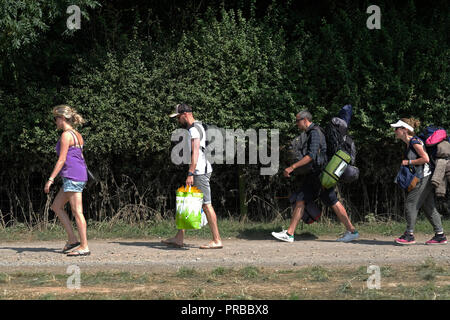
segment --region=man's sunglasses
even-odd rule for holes
[[[296,119],[296,123],[297,122],[304,120],[304,118],[299,118],[301,119]]]

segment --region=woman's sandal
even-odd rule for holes
[[[84,256],[89,256],[91,254],[89,250],[85,250],[77,249],[79,250],[75,250],[67,254],[67,256],[71,257]]]
[[[74,248],[80,246],[80,242],[77,242],[72,244],[66,243],[66,245],[64,247],[62,252],[65,253],[67,253]]]

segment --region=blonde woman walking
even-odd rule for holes
[[[58,156],[58,159],[50,176],[44,188],[44,193],[49,193],[50,188],[58,174],[62,177],[63,185],[53,202],[51,208],[57,215],[68,235],[68,241],[63,249],[63,253],[67,253],[68,256],[85,256],[90,255],[87,239],[86,222],[83,214],[82,193],[88,179],[87,169],[82,152],[84,141],[82,135],[73,128],[85,123],[84,119],[72,107],[65,105],[58,105],[52,110],[57,129],[63,131],[55,149]],[[67,202],[69,202],[76,222],[80,239],[80,243],[74,233],[70,219],[64,208]]]

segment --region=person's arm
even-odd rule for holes
[[[289,167],[285,169],[285,171],[284,175],[287,177],[289,177],[292,172],[299,167],[306,165],[312,161],[312,158],[308,155],[307,155],[297,162],[293,164]]]
[[[313,129],[311,131],[309,139],[308,144],[307,154],[300,160],[289,167],[285,169],[284,174],[285,177],[290,177],[290,173],[291,173],[297,168],[306,165],[315,159],[318,155],[320,147],[320,136],[317,131]]]
[[[406,166],[409,165],[422,165],[426,163],[429,163],[429,157],[427,153],[425,151],[422,144],[413,144],[413,146],[419,156],[419,158],[414,160],[404,160],[402,161],[402,165]]]
[[[66,161],[68,149],[72,138],[70,133],[68,132],[64,132],[61,137],[60,148],[60,152],[59,157],[51,174],[44,188],[44,193],[49,193],[50,187],[53,184],[54,180],[64,165],[65,161]]]
[[[198,161],[200,145],[200,139],[198,138],[193,138],[195,139],[191,139],[191,148],[192,152],[191,153],[191,162],[189,168],[189,172],[193,174],[197,165]],[[193,176],[189,175],[186,180],[186,185],[193,185],[194,181],[193,180]]]
[[[189,167],[189,171],[193,173],[194,172],[198,162],[199,153],[200,145],[200,139],[196,138],[191,140],[191,146],[192,150],[191,155],[191,163]]]

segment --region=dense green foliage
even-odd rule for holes
[[[150,1],[50,1],[0,0],[0,160],[2,171],[0,178],[0,221],[19,220],[34,222],[49,218],[48,200],[43,192],[43,185],[56,160],[54,149],[58,136],[52,119],[51,107],[65,102],[76,108],[88,122],[80,130],[85,139],[87,164],[99,174],[102,181],[85,192],[85,211],[88,218],[100,220],[119,216],[134,219],[174,215],[174,190],[185,181],[185,170],[170,163],[170,135],[177,125],[167,117],[175,104],[184,101],[195,107],[195,117],[221,127],[236,129],[280,129],[280,142],[283,146],[298,133],[294,125],[295,113],[306,108],[313,112],[314,120],[324,126],[345,104],[352,104],[355,112],[350,128],[358,149],[357,163],[362,173],[358,182],[340,187],[341,195],[351,214],[360,220],[370,213],[395,217],[402,214],[403,195],[392,182],[401,159],[403,146],[394,140],[389,124],[401,117],[417,117],[424,125],[435,123],[450,129],[449,88],[449,7],[446,1],[435,1],[431,7],[416,1],[395,2],[379,1],[382,17],[380,30],[369,30],[366,26],[368,1],[337,1],[305,2],[301,5],[283,1],[170,2]],[[289,185],[281,174],[270,177],[260,176],[258,166],[216,165],[212,183],[214,206],[220,216],[239,216],[239,194],[244,197],[251,218],[270,219],[287,210],[288,202],[276,198],[288,195]],[[82,10],[81,30],[66,30],[67,6],[77,4]],[[440,203],[441,214],[448,215],[447,203]]]

